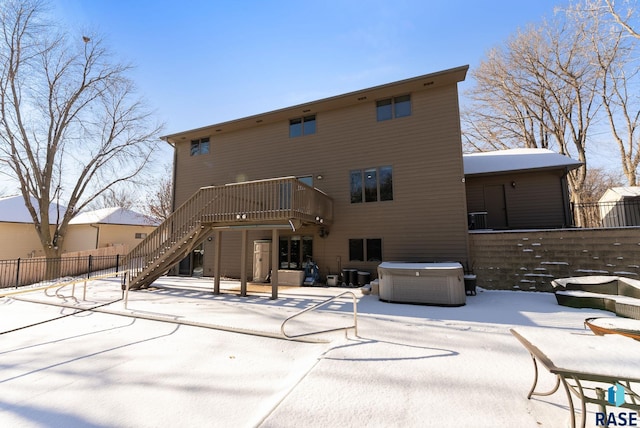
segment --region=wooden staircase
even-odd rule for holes
[[[148,286],[187,256],[208,237],[212,230],[219,228],[228,229],[254,227],[270,228],[288,224],[329,226],[333,218],[333,200],[324,193],[301,182],[294,177],[286,177],[273,179],[206,187],[201,188],[176,210],[125,257],[124,265],[128,272],[129,289],[136,289]]]

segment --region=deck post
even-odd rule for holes
[[[278,278],[279,256],[279,231],[276,227],[272,231],[272,238],[271,259],[272,257],[271,266],[271,276],[272,292],[271,299],[278,299]]]
[[[213,268],[214,280],[214,294],[220,294],[220,279],[221,245],[221,230],[215,230],[214,233],[215,246],[214,253],[214,264]]]
[[[241,286],[240,295],[244,297],[247,296],[247,276],[246,272],[247,258],[248,236],[248,230],[243,229],[241,233],[242,244],[241,248]]]

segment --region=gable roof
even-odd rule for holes
[[[109,208],[103,208],[78,214],[71,220],[69,224],[109,224],[126,225],[149,226],[155,226],[157,223],[145,216],[134,211],[122,208],[114,207]]]
[[[373,101],[398,95],[404,93],[427,90],[464,81],[469,65],[459,67],[419,76],[343,94],[251,116],[164,136],[159,138],[171,144],[189,141],[195,139],[212,136],[241,129],[260,126],[297,117],[317,114],[317,113]]]
[[[33,224],[33,220],[26,206],[22,195],[13,195],[15,196],[0,197],[0,222],[21,223],[26,223]],[[51,220],[55,221],[58,217],[62,218],[67,208],[52,202],[49,209],[49,216]],[[33,197],[31,197],[31,202],[34,207],[39,207],[37,200]]]
[[[640,197],[640,186],[626,186],[622,187],[615,187],[607,189],[599,200],[599,202],[609,202],[618,201],[623,199],[627,199],[636,198]]]
[[[574,169],[580,167],[582,163],[564,155],[559,154],[547,149],[533,148],[518,148],[497,151],[466,154],[463,155],[464,167],[465,176],[471,175],[492,174],[505,172],[529,170],[556,169],[562,168],[568,170]]]

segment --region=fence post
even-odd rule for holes
[[[119,268],[120,256],[118,253],[116,256],[116,267],[115,274],[116,272],[116,277],[118,277]]]
[[[92,255],[89,255],[88,258],[88,266],[87,279],[89,279],[91,274],[92,268]]]
[[[16,275],[16,279],[15,288],[18,288],[19,286],[20,265],[20,258],[18,258],[17,261]]]

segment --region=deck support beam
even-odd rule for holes
[[[247,262],[248,240],[248,230],[244,228],[241,232],[242,245],[241,246],[241,282],[240,295],[246,298],[247,294]]]
[[[279,231],[276,227],[272,231],[271,266],[271,278],[272,292],[271,299],[276,300],[278,297],[278,279],[279,257]]]
[[[215,247],[214,252],[214,267],[213,265],[214,273],[214,294],[216,295],[220,294],[220,277],[221,255],[221,230],[214,230],[214,243]]]

